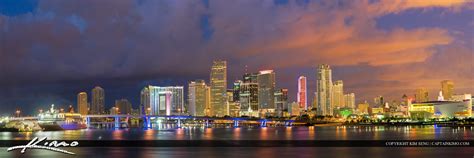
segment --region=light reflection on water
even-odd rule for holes
[[[29,140],[35,137],[48,137],[48,139],[81,140],[181,140],[418,140],[422,139],[455,140],[473,140],[474,129],[468,127],[464,128],[437,127],[431,126],[398,126],[394,127],[374,126],[332,126],[312,127],[281,127],[275,128],[271,127],[259,128],[183,128],[162,130],[150,129],[147,130],[135,128],[127,129],[91,129],[64,131],[25,132],[21,133],[0,132],[0,140]]]

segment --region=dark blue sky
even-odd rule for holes
[[[4,109],[0,114],[9,114],[19,108],[30,114],[53,103],[59,106],[76,105],[76,94],[81,91],[89,92],[97,84],[106,90],[106,106],[111,107],[115,99],[127,98],[137,107],[140,89],[148,84],[161,86],[178,85],[186,86],[188,81],[198,79],[208,80],[212,60],[223,59],[228,61],[229,83],[241,77],[247,64],[249,73],[265,69],[274,69],[277,74],[277,87],[290,89],[290,99],[295,99],[296,82],[299,75],[308,76],[309,97],[315,92],[316,65],[325,63],[333,66],[333,80],[343,79],[346,92],[354,92],[358,101],[368,100],[381,94],[391,99],[399,99],[402,94],[413,95],[415,88],[424,87],[430,89],[430,98],[435,98],[442,79],[452,79],[455,83],[456,93],[473,93],[473,67],[474,3],[466,1],[376,0],[337,1],[331,0],[195,0],[187,1],[165,0],[71,0],[67,1],[57,0],[46,1],[30,0],[0,0],[0,107]]]

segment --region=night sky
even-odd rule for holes
[[[343,80],[345,92],[354,92],[358,101],[369,100],[378,95],[399,100],[403,94],[412,95],[417,87],[426,87],[430,92],[430,98],[435,99],[441,80],[450,79],[454,81],[456,93],[474,93],[474,57],[474,1],[464,0],[273,0],[0,0],[0,109],[0,115],[13,113],[19,107],[27,114],[32,114],[41,108],[46,109],[51,103],[60,106],[75,105],[77,92],[85,91],[90,95],[92,87],[99,85],[105,89],[107,108],[111,107],[115,99],[125,98],[131,100],[134,107],[138,107],[140,90],[148,84],[160,86],[181,85],[187,87],[187,81],[198,79],[209,81],[210,66],[215,59],[228,60],[228,78],[229,84],[243,75],[246,64],[249,73],[265,69],[275,69],[278,88],[289,88],[290,100],[296,99],[297,78],[300,74],[308,77],[308,97],[313,96],[316,82],[316,65],[326,63],[333,67],[333,80]]]

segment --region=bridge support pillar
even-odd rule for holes
[[[86,117],[86,128],[90,128],[90,117]]]
[[[178,125],[177,123],[178,128],[181,128],[181,119],[182,118],[178,117]]]
[[[210,127],[209,120],[207,118],[205,121],[205,128],[209,128]]]
[[[239,127],[239,121],[238,120],[234,120],[234,127]]]
[[[261,127],[267,127],[267,121],[265,120],[261,120],[260,125],[261,123]]]
[[[120,117],[116,116],[115,115],[114,122],[114,127],[116,128],[120,128]]]

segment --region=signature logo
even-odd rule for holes
[[[74,147],[79,145],[80,144],[76,141],[72,141],[71,143],[68,143],[64,141],[59,142],[57,141],[53,141],[49,142],[45,140],[48,138],[44,137],[38,140],[38,137],[36,137],[30,141],[27,145],[16,146],[8,148],[7,150],[8,152],[21,149],[21,153],[23,154],[28,149],[40,149],[53,151],[67,154],[74,155],[75,155],[75,153],[65,150],[58,148],[61,147]]]

